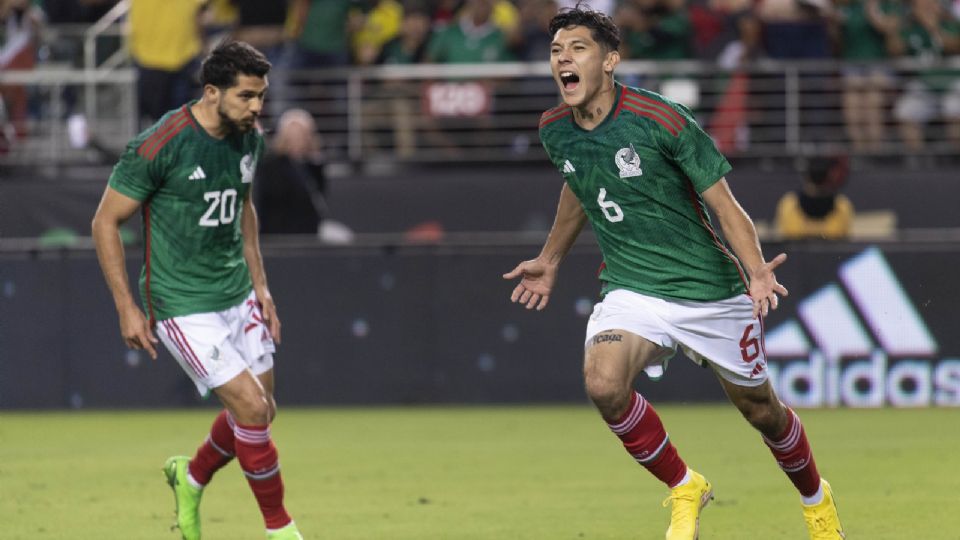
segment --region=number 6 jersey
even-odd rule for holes
[[[144,263],[140,278],[141,297],[151,322],[181,315],[224,310],[242,302],[251,289],[250,275],[243,255],[241,220],[243,203],[251,187],[256,164],[263,151],[263,138],[257,130],[216,139],[208,134],[198,123],[189,109],[191,103],[168,113],[153,126],[132,140],[110,176],[109,187],[142,203],[142,219],[144,243]]]
[[[600,125],[588,132],[574,123],[571,107],[563,104],[544,113],[540,121],[540,138],[548,155],[580,202],[596,234],[604,259],[600,277],[604,283],[603,294],[615,289],[626,289],[657,297],[702,301],[726,299],[745,292],[745,278],[739,262],[715,233],[701,194],[731,170],[730,165],[686,108],[652,92],[626,87],[616,82],[616,98],[614,106]]]

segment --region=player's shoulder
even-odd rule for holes
[[[572,115],[572,108],[568,105],[564,103],[560,104],[545,111],[541,116],[539,122],[539,129],[542,133],[552,131],[567,123],[558,121],[568,118]]]
[[[132,142],[136,149],[137,155],[151,162],[163,151],[171,147],[173,142],[188,136],[196,131],[196,122],[189,110],[189,105],[184,105],[179,108],[168,112],[153,125],[135,138]]]
[[[645,89],[623,86],[620,105],[621,111],[644,122],[652,123],[674,136],[678,136],[693,119],[689,110],[682,105],[660,94]]]

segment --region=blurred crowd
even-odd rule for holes
[[[883,126],[892,110],[903,142],[911,149],[923,148],[923,127],[932,120],[943,121],[950,139],[960,142],[960,84],[955,72],[931,68],[898,85],[895,100],[890,97],[894,83],[893,70],[883,61],[904,56],[927,62],[960,53],[960,0],[593,0],[586,3],[612,15],[622,30],[622,54],[625,59],[660,60],[705,59],[732,71],[753,59],[844,59],[843,108],[848,137],[855,150],[876,151],[884,137]],[[147,119],[155,118],[192,96],[193,75],[206,46],[227,36],[249,42],[266,52],[279,74],[291,70],[355,65],[519,61],[546,61],[549,51],[548,22],[558,9],[574,4],[576,0],[132,0],[127,20],[127,46],[139,71],[140,112]],[[30,69],[42,53],[39,40],[41,26],[96,22],[118,0],[0,0],[0,69]],[[0,107],[0,124],[22,131],[28,103],[21,86],[0,86],[4,108]],[[70,60],[79,63],[79,49],[74,49]]]

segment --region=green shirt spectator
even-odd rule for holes
[[[848,0],[838,4],[837,9],[841,42],[841,57],[848,60],[866,61],[884,59],[888,57],[884,29],[903,16],[901,5],[894,0]]]
[[[948,49],[956,46],[960,40],[960,24],[946,17],[937,17],[937,26],[931,31],[931,24],[916,17],[910,17],[905,20],[900,32],[900,39],[904,46],[903,55],[927,62],[938,61],[944,57]],[[953,70],[939,69],[931,69],[921,72],[921,79],[929,89],[938,92],[946,90],[952,81],[957,78],[957,72]]]
[[[327,67],[321,64],[343,65],[349,62],[349,39],[350,29],[357,25],[351,18],[352,13],[361,13],[366,3],[360,0],[295,0],[291,8],[294,19],[294,34],[298,36],[297,40],[298,48],[312,58],[295,67]]]
[[[429,61],[440,63],[475,63],[507,61],[512,59],[508,47],[506,36],[492,21],[492,2],[488,0],[470,0],[465,7],[461,17],[455,22],[438,31],[429,42],[427,56]]]
[[[623,40],[626,56],[633,59],[656,60],[677,60],[688,59],[694,57],[693,44],[693,25],[688,11],[682,0],[650,0],[637,4],[623,4],[615,16],[623,33]]]

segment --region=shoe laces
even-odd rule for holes
[[[666,507],[673,503],[671,515],[671,525],[678,525],[682,526],[686,524],[687,518],[693,517],[694,511],[683,511],[687,508],[684,504],[694,505],[698,504],[697,499],[692,492],[684,492],[677,489],[669,495],[662,503],[662,507]]]
[[[812,540],[833,540],[838,537],[842,539],[845,538],[845,534],[841,531],[831,527],[829,520],[819,516],[806,516],[806,521],[808,525],[808,528],[812,534]]]

